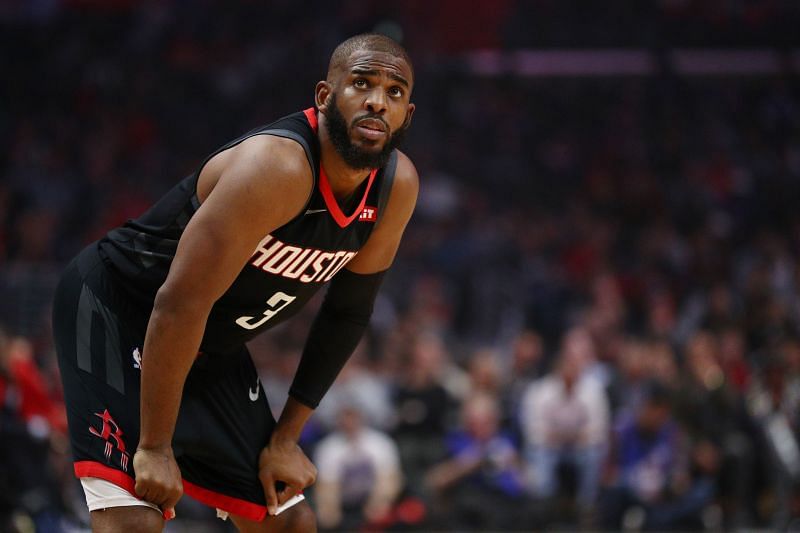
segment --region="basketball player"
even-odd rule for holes
[[[230,142],[208,157],[196,172],[179,183],[148,211],[88,247],[67,267],[54,301],[54,330],[65,393],[76,475],[82,479],[94,531],[160,531],[184,492],[230,516],[240,531],[315,531],[315,517],[305,501],[274,517],[277,507],[314,482],[316,469],[297,445],[301,430],[362,336],[384,273],[392,262],[417,198],[418,177],[412,162],[395,148],[412,118],[413,67],[404,49],[388,37],[369,34],[349,38],[333,51],[326,80],[316,84],[315,107],[288,116]],[[273,418],[244,342],[292,316],[329,280],[331,284],[312,327],[285,407],[277,423]]]

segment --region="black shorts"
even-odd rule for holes
[[[76,477],[99,477],[117,485],[135,495],[132,459],[139,440],[140,371],[141,355],[150,310],[136,306],[100,255],[96,245],[92,245],[77,256],[67,268],[56,291],[53,312],[53,328],[64,391]],[[199,354],[186,380],[172,445],[183,479],[185,493],[203,503],[252,520],[262,520],[266,514],[265,498],[258,477],[258,458],[276,424],[247,349],[243,345],[240,350],[225,355]]]

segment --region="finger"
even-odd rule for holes
[[[181,486],[176,486],[167,494],[163,500],[159,505],[164,511],[171,510],[174,512],[174,508],[182,496],[183,491]]]
[[[302,490],[302,488],[298,488],[294,486],[287,484],[283,490],[277,493],[278,497],[278,504],[282,505],[291,498]]]
[[[268,471],[263,471],[259,477],[264,489],[265,497],[269,514],[274,516],[277,511],[278,503],[278,499],[275,488],[273,476]]]
[[[134,487],[134,495],[140,499],[147,500],[147,496],[149,491],[148,484],[144,480],[140,479],[136,479]]]

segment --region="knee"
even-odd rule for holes
[[[315,515],[308,502],[303,502],[284,512],[286,513],[284,527],[280,530],[286,533],[315,533],[317,530],[317,523]]]

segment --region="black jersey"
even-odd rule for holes
[[[398,157],[395,151],[384,168],[373,170],[345,205],[338,205],[320,161],[320,149],[317,134],[317,118],[313,108],[290,115],[241,136],[212,153],[194,173],[181,181],[150,209],[137,219],[109,232],[99,243],[100,252],[127,293],[138,303],[151,309],[157,291],[165,280],[183,230],[200,205],[196,193],[197,181],[201,170],[212,157],[255,135],[274,135],[294,140],[302,146],[313,170],[314,187],[306,205],[293,220],[264,236],[248,262],[227,291],[212,305],[200,351],[211,353],[228,353],[239,349],[244,342],[295,314],[322,285],[328,281],[354,257],[366,242],[386,205],[394,177]]]

